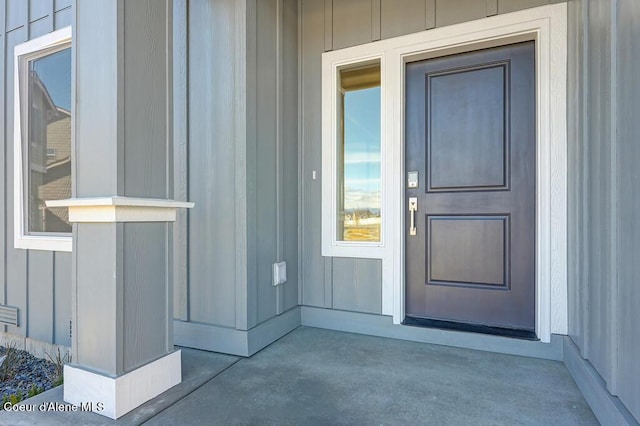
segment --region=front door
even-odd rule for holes
[[[406,180],[406,316],[405,323],[442,325],[532,337],[535,327],[535,186],[536,179],[535,118],[535,42],[527,42],[411,63],[406,66],[405,160]]]

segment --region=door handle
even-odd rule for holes
[[[415,236],[417,235],[417,231],[415,223],[415,213],[418,209],[418,201],[417,197],[409,197],[409,204],[408,206],[410,214],[410,224],[409,235],[411,236]]]

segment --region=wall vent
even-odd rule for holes
[[[0,323],[9,325],[18,326],[18,308],[4,305],[0,305]]]

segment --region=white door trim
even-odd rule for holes
[[[337,68],[350,60],[374,55],[382,58],[382,85],[385,93],[381,111],[387,125],[383,127],[382,144],[382,200],[383,240],[385,244],[369,256],[382,259],[382,314],[393,316],[394,324],[400,324],[405,315],[404,247],[404,67],[407,62],[528,40],[536,40],[537,121],[536,196],[536,333],[542,342],[550,342],[551,334],[567,334],[568,327],[567,298],[567,209],[566,103],[567,7],[565,2],[505,14],[362,45],[323,54],[323,170],[330,171],[334,165],[325,163],[325,154],[333,145],[327,137],[332,131],[324,125],[329,122],[327,102],[332,102],[326,88],[331,87]],[[353,253],[343,253],[354,257],[364,257],[358,247],[353,247]],[[323,181],[323,194],[327,187],[332,183]],[[323,219],[331,211],[323,208]]]

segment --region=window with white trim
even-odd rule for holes
[[[45,201],[71,198],[72,178],[72,81],[71,28],[67,27],[16,46],[14,52],[15,68],[14,115],[14,223],[16,248],[71,251],[71,229],[67,209],[63,207],[47,207]]]
[[[383,162],[383,143],[384,123],[383,116],[382,57],[376,56],[349,60],[344,62],[323,60],[323,125],[322,194],[323,256],[350,256],[379,257],[379,249],[383,244],[383,192],[382,188]]]
[[[374,64],[346,68],[339,71],[338,120],[339,128],[337,138],[337,192],[336,241],[361,241],[380,242],[381,217],[380,213],[381,203],[380,161],[381,145],[381,109],[380,66],[379,62]]]

